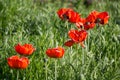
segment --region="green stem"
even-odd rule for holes
[[[69,64],[71,64],[71,59],[72,51],[72,47],[70,47],[69,59]],[[69,76],[71,76],[71,73],[72,69],[70,68]]]
[[[68,31],[68,20],[67,22],[66,20],[65,25],[67,28]]]
[[[57,63],[55,58],[54,62],[55,60],[55,80],[57,80]]]
[[[47,63],[45,63],[45,72],[46,80],[47,80]]]
[[[78,57],[79,51],[79,46],[77,44],[76,47],[78,51],[77,55],[76,53],[76,58],[77,62],[76,60],[77,66],[78,69],[78,59],[79,61]]]
[[[17,80],[19,80],[19,70],[17,70]]]
[[[83,47],[82,49],[83,59],[82,64],[86,63],[85,62],[85,55]]]
[[[79,47],[80,46],[76,45],[76,48],[78,51],[76,55],[76,61],[77,59],[76,63],[76,67],[77,65],[76,70],[76,76],[75,74],[76,80],[78,80],[78,77],[79,71],[77,71],[77,68],[79,68],[79,63],[78,65],[79,59]]]
[[[83,47],[82,49],[82,65],[84,65],[85,61],[85,55]],[[83,67],[82,68],[83,70]]]

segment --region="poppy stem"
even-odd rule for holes
[[[77,67],[76,68],[80,67],[79,66],[78,61],[79,63],[79,54],[78,56],[79,52],[79,46],[76,45],[76,50],[77,48],[78,52],[76,55],[76,65]],[[78,80],[78,76],[79,72],[76,70],[75,76],[76,80]]]
[[[82,64],[83,65],[84,65],[85,61],[85,57],[84,48],[82,48]],[[83,69],[83,67],[82,65],[82,70],[81,68],[82,71]]]
[[[68,20],[67,22],[66,20],[65,25],[68,31]]]
[[[55,64],[55,80],[57,80],[57,60],[56,59],[54,60]]]
[[[45,72],[46,80],[47,80],[47,63],[45,63]]]
[[[17,80],[19,80],[19,70],[17,70]]]

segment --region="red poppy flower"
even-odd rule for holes
[[[62,20],[67,19],[68,19],[68,16],[65,14],[69,11],[74,11],[72,9],[68,8],[62,8],[58,10],[57,13],[58,15]]]
[[[94,28],[96,24],[93,22],[91,20],[91,23],[89,18],[86,19],[81,19],[81,21],[77,22],[76,25],[77,27],[82,29],[83,27],[86,31],[87,30]],[[87,19],[88,19],[88,20],[87,21]]]
[[[27,67],[29,63],[29,62],[28,58],[24,57],[19,58],[16,54],[15,56],[14,56],[7,58],[7,62],[9,66],[9,67],[17,69],[23,69],[27,68]]]
[[[77,30],[70,30],[68,33],[69,37],[74,41],[77,42],[81,42],[85,40],[87,36],[87,32],[84,30],[79,31]]]
[[[96,23],[105,24],[107,24],[108,23],[109,15],[107,12],[102,12],[97,15]]]
[[[94,11],[91,12],[86,19],[86,22],[94,23],[96,19],[98,14],[100,13],[98,12],[94,10]]]
[[[84,47],[83,42],[87,37],[87,33],[88,34],[85,30],[77,31],[79,30],[70,30],[68,33],[68,34],[71,39],[72,40],[76,43],[80,43],[82,47]]]
[[[22,55],[30,55],[34,52],[35,48],[30,44],[26,44],[22,45],[18,44],[15,46],[16,53],[17,52]]]
[[[80,19],[80,15],[76,12],[69,8],[62,8],[58,10],[57,13],[59,17],[63,20],[67,20],[72,23],[75,23],[79,21]]]
[[[50,48],[46,50],[47,57],[48,56],[52,58],[62,58],[64,54],[64,49],[62,47],[58,47],[56,48]]]
[[[91,29],[95,27],[95,23],[97,16],[97,15],[100,13],[96,11],[92,11],[85,20],[84,27],[85,30],[87,30]]]
[[[77,22],[76,25],[79,29],[80,28],[84,27],[85,30],[87,30],[91,29],[95,27],[95,21],[99,12],[98,12],[94,10],[95,11],[93,11],[89,14],[87,18],[83,19],[85,18],[80,18],[80,21]]]

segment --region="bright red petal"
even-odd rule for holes
[[[79,31],[79,42],[83,42],[87,37],[88,33],[84,30],[80,30],[82,31]]]
[[[17,44],[15,47],[16,52],[22,55],[31,55],[35,50],[35,48],[30,44],[25,44],[23,45]]]
[[[64,49],[62,47],[58,47],[56,48],[51,48],[46,50],[47,57],[48,56],[52,58],[62,58],[64,54]]]
[[[28,66],[29,62],[28,58],[24,57],[20,58],[17,56],[14,56],[7,58],[8,65],[12,68],[19,69],[24,69]]]
[[[62,19],[66,19],[67,15],[66,16],[66,12],[70,11],[74,11],[72,9],[68,8],[62,8],[57,11],[58,16]]]
[[[98,14],[97,17],[97,21],[96,21],[97,23],[99,19],[100,19],[99,23],[102,24],[107,24],[108,22],[109,16],[108,12],[102,12]]]
[[[95,23],[91,23],[87,22],[89,23],[84,24],[84,29],[87,30],[94,28],[96,24]]]
[[[69,11],[65,14],[69,17],[68,21],[69,19],[69,22],[74,23],[76,23],[80,21],[80,16],[77,12],[73,11]]]
[[[70,30],[68,33],[69,37],[75,42],[79,42],[79,36],[78,32],[79,34],[78,30]]]

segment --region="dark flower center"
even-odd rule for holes
[[[100,17],[99,19],[98,17],[95,22],[96,23],[100,23],[101,21]]]
[[[65,19],[69,19],[69,17],[65,14],[63,14],[63,18]]]
[[[90,22],[87,22],[84,24],[89,25],[90,25]]]

